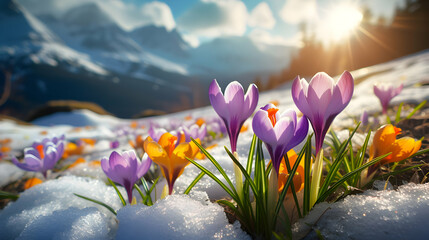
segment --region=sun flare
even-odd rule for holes
[[[361,22],[363,17],[362,13],[357,7],[350,4],[344,4],[342,5],[337,5],[328,10],[325,18],[320,23],[324,33],[323,38],[324,41],[334,42],[342,40],[350,36],[354,32]]]

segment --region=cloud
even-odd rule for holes
[[[177,21],[178,27],[181,31],[207,37],[215,37],[223,35],[236,35],[240,36],[245,33],[247,25],[247,10],[245,5],[243,2],[236,0],[203,0],[198,2],[184,13]]]
[[[276,36],[264,30],[260,29],[255,29],[249,33],[249,37],[254,41],[270,45],[279,45],[290,46],[301,47],[302,45],[302,35],[300,32],[296,34],[290,38],[286,39],[280,36]]]
[[[146,3],[141,7],[141,11],[142,15],[141,16],[140,15],[142,24],[145,25],[153,24],[157,26],[162,26],[166,27],[167,30],[172,30],[176,25],[173,15],[169,6],[163,2],[159,2],[155,1],[155,2]]]
[[[200,45],[200,41],[197,36],[190,34],[181,34],[183,39],[184,40],[192,47],[196,48],[197,47]]]
[[[283,7],[282,8],[279,12],[279,15],[284,22],[291,24],[298,24],[302,22],[317,19],[317,5],[316,0],[287,0]]]
[[[276,22],[274,18],[270,8],[266,2],[261,2],[253,9],[249,16],[248,22],[249,26],[254,27],[259,27],[267,29],[272,29],[274,26]]]
[[[138,7],[132,3],[124,3],[123,1],[113,0],[75,0],[71,1],[57,0],[18,0],[24,7],[32,13],[37,15],[40,14],[50,14],[59,17],[67,11],[74,7],[89,3],[97,3],[99,7],[111,16],[120,26],[126,30],[130,30],[137,27],[145,25],[150,25],[163,26],[170,30],[176,26],[171,10],[168,5],[162,2],[158,2],[156,1],[147,3],[140,7]]]

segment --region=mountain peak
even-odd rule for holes
[[[98,4],[93,2],[90,2],[76,7],[71,9],[64,14],[63,21],[67,24],[71,25],[86,26],[102,26],[116,24],[112,18],[100,8]]]
[[[131,35],[134,40],[145,48],[150,49],[156,49],[162,51],[171,55],[180,56],[187,56],[187,51],[190,47],[183,39],[176,29],[169,31],[163,26],[146,25],[136,29],[131,32]]]
[[[0,6],[0,36],[2,36],[2,43],[7,45],[14,44],[18,43],[22,41],[51,41],[57,38],[48,28],[30,13],[15,0],[10,0],[8,1],[1,1]]]

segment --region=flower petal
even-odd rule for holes
[[[257,106],[259,98],[259,94],[257,86],[255,84],[251,84],[248,89],[244,97],[244,103],[243,110],[245,110],[246,111],[242,114],[244,115],[246,119],[252,115],[252,114],[255,110]]]
[[[225,99],[217,82],[215,78],[210,85],[209,90],[209,98],[212,106],[218,115],[222,118],[227,119],[229,116],[228,108]]]
[[[274,131],[273,125],[268,117],[268,115],[267,111],[261,109],[256,112],[254,118],[253,116],[252,126],[254,133],[264,142],[270,145],[276,145],[277,143],[277,139],[276,134]]]
[[[312,110],[307,100],[308,89],[308,85],[307,81],[303,78],[304,79],[300,79],[298,75],[294,81],[292,85],[292,97],[294,102],[297,107],[302,113],[308,117],[312,117]]]

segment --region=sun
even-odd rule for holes
[[[351,4],[343,4],[341,5],[336,5],[327,10],[324,18],[319,22],[320,35],[319,35],[324,42],[337,42],[345,39],[349,37],[354,32],[361,22],[363,17],[362,13],[358,7]]]

